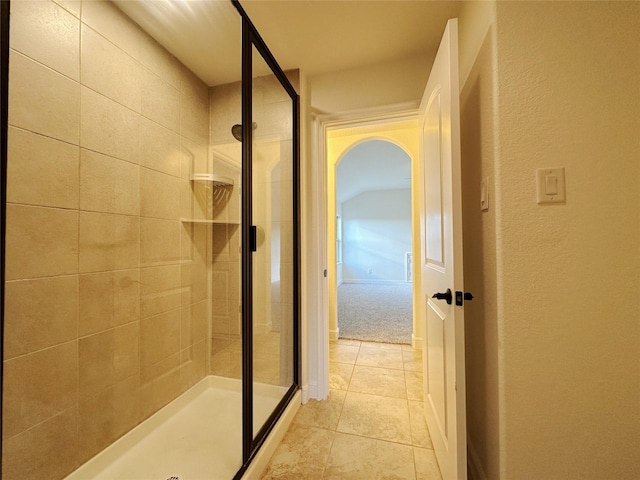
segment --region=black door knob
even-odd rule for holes
[[[444,293],[436,293],[431,297],[440,300],[446,300],[447,304],[451,305],[452,301],[452,293],[450,289],[446,289],[448,290]]]

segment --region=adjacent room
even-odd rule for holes
[[[413,325],[412,270],[411,157],[401,148],[388,140],[364,140],[350,149],[339,161],[336,172],[336,256],[339,338],[378,342],[410,344]]]

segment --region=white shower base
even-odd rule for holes
[[[240,380],[214,376],[208,376],[182,395],[122,437],[68,476],[67,480],[107,479],[112,480],[231,480],[241,466],[242,444],[242,386]],[[243,478],[253,478],[257,476],[284,434],[300,403],[300,397],[298,393]],[[255,431],[259,429],[285,393],[286,388],[254,383]]]

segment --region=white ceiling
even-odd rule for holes
[[[320,0],[241,0],[242,5],[278,61],[284,69],[300,68],[309,76],[407,58],[436,51],[448,18],[456,17],[461,2],[420,0],[407,1],[397,0],[342,1]]]
[[[283,69],[300,68],[306,75],[310,76],[386,62],[435,52],[447,19],[457,15],[460,2],[421,0],[361,0],[357,1],[305,0],[241,0],[242,5]],[[118,6],[210,86],[240,80],[241,20],[229,0],[114,0]]]

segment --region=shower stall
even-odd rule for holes
[[[210,479],[255,478],[256,459],[300,401],[299,382],[299,71],[282,71],[238,1],[29,0],[0,3],[2,88],[2,287],[2,479]]]

